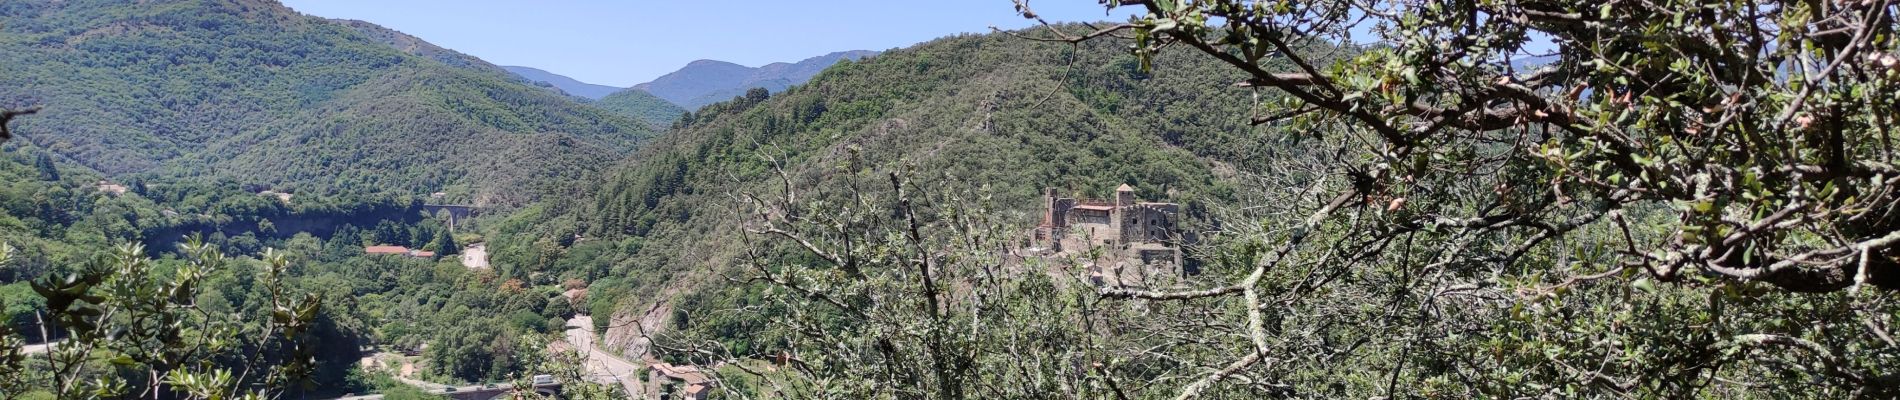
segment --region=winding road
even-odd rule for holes
[[[621,384],[632,398],[644,398],[644,391],[638,373],[640,369],[638,365],[615,356],[610,352],[597,347],[592,332],[593,322],[589,315],[577,315],[567,321],[566,339],[584,357],[589,380],[604,384]]]

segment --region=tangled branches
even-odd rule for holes
[[[1221,303],[1244,312],[1249,322],[1233,329],[1248,342],[1227,367],[1210,369],[1179,392],[1183,399],[1247,370],[1294,380],[1321,367],[1291,367],[1268,359],[1371,363],[1390,368],[1386,394],[1411,376],[1413,390],[1453,388],[1465,394],[1551,392],[1570,385],[1618,393],[1668,393],[1755,386],[1744,379],[1789,374],[1825,379],[1860,394],[1893,392],[1891,344],[1866,338],[1885,337],[1883,323],[1846,323],[1883,318],[1900,283],[1900,175],[1890,137],[1900,86],[1900,4],[1890,0],[1799,2],[1612,1],[1596,3],[1542,1],[1306,2],[1125,0],[1102,3],[1146,11],[1124,24],[1074,34],[1049,25],[1049,42],[1128,39],[1145,69],[1164,51],[1190,51],[1246,73],[1236,87],[1272,93],[1251,120],[1290,132],[1309,153],[1333,156],[1259,161],[1259,170],[1311,169],[1310,174],[1262,177],[1262,188],[1315,187],[1262,202],[1284,210],[1233,249],[1252,261],[1207,289],[1103,293],[1110,298]],[[1471,340],[1456,339],[1478,331],[1515,338],[1491,343],[1487,357],[1419,357],[1413,349],[1476,351]],[[1331,323],[1389,328],[1389,335],[1328,331]],[[1360,314],[1313,315],[1345,311],[1324,302],[1383,303]],[[1483,370],[1519,362],[1539,365],[1499,377]],[[1829,348],[1866,346],[1883,350],[1848,358]],[[1305,322],[1298,333],[1274,332],[1272,320]],[[1584,315],[1598,330],[1555,329]],[[1626,353],[1638,345],[1675,347],[1645,356]],[[1398,352],[1397,359],[1359,353],[1364,346]],[[1737,351],[1741,347],[1798,350],[1765,354]],[[1794,318],[1787,307],[1826,311]],[[1037,20],[1027,1],[1017,1],[1018,12]],[[1286,218],[1304,206],[1312,218]],[[1838,334],[1837,324],[1869,335]],[[1698,322],[1653,320],[1663,314]],[[1786,368],[1808,361],[1825,368]],[[1491,386],[1513,380],[1531,386]],[[1345,178],[1328,186],[1320,177]]]

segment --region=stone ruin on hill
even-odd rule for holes
[[[1184,262],[1181,245],[1185,242],[1180,219],[1180,205],[1175,203],[1137,201],[1133,187],[1123,184],[1115,190],[1113,200],[1106,201],[1061,197],[1055,188],[1046,189],[1043,200],[1045,206],[1042,221],[1033,233],[1031,253],[1047,257],[1086,255],[1091,249],[1104,249],[1099,259],[1087,260],[1088,276],[1095,285],[1123,286],[1142,286],[1158,273],[1182,276],[1194,273]]]

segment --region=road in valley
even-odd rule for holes
[[[605,384],[621,384],[632,398],[644,398],[644,392],[638,372],[640,366],[615,356],[610,352],[596,346],[592,329],[594,325],[589,315],[578,315],[567,321],[566,339],[586,361],[585,368],[589,375],[589,380]]]
[[[461,250],[461,261],[467,268],[476,269],[482,269],[489,268],[488,260],[485,248],[485,243],[475,243],[469,245]]]
[[[45,352],[55,347],[60,342],[47,342],[49,343],[31,344],[25,345],[23,349],[23,354],[33,354]]]

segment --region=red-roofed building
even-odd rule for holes
[[[1051,248],[1061,251],[1060,241],[1064,238],[1063,231],[1073,228],[1085,233],[1092,232],[1095,237],[1111,247],[1135,243],[1170,243],[1179,240],[1179,205],[1172,203],[1140,202],[1135,199],[1135,190],[1131,185],[1123,184],[1115,189],[1113,199],[1109,201],[1093,201],[1084,199],[1060,197],[1054,188],[1047,189],[1044,196],[1045,210],[1042,223],[1036,233],[1036,241],[1051,242]]]
[[[706,399],[716,383],[696,366],[687,365],[677,366],[664,363],[657,363],[652,365],[654,372],[668,379],[685,385],[682,391],[685,399],[701,400]]]
[[[409,250],[402,246],[378,245],[380,246],[369,246],[365,247],[366,254],[380,254],[401,255],[405,255],[409,254]]]

